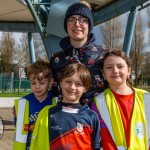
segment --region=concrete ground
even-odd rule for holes
[[[0,108],[4,108],[13,107],[14,105],[14,100],[19,98],[15,97],[0,97]]]
[[[2,138],[1,136],[0,143],[0,150],[12,150],[13,139],[14,135],[14,131],[13,118],[12,111],[12,107],[7,108],[3,107],[4,108],[0,108],[0,116],[2,120],[4,129],[3,132],[2,131],[2,124],[0,120],[0,130],[1,128],[0,133],[1,131],[2,133]]]

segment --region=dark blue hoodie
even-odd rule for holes
[[[75,48],[71,45],[70,40],[70,38],[68,37],[63,38],[60,42],[60,47],[64,50],[53,54],[50,60],[50,62],[54,78],[54,83],[52,89],[53,93],[57,96],[60,94],[59,81],[59,77],[63,68],[68,65],[72,63],[80,62],[80,63],[84,64],[88,67],[91,72],[92,76],[93,86],[83,95],[81,99],[81,103],[88,103],[90,107],[90,105],[93,100],[95,94],[102,92],[107,87],[107,83],[104,79],[101,72],[99,62],[99,58],[107,51],[100,46],[96,46],[94,43],[95,39],[94,34],[90,33],[90,35],[88,41],[83,46],[79,48]]]

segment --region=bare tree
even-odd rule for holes
[[[102,39],[104,44],[108,46],[108,47],[112,49],[115,48],[121,48],[121,41],[122,35],[121,26],[121,22],[119,18],[118,17],[113,19],[112,19],[108,21],[107,22],[100,26],[100,29],[103,35],[103,39]]]
[[[150,66],[149,68],[150,64],[150,52],[148,51],[144,53],[144,63],[142,71],[143,69],[142,74],[143,72],[143,77],[146,83],[148,83],[149,86],[150,84]]]
[[[131,50],[130,55],[131,60],[132,58],[132,69],[135,73],[135,86],[139,85],[138,84],[138,79],[141,73],[142,67],[144,62],[143,61],[143,56],[144,40],[144,35],[142,22],[141,18],[141,14],[139,11],[137,18],[135,27],[134,34],[132,42]]]
[[[15,52],[16,45],[13,35],[13,33],[5,32],[3,32],[1,38],[0,42],[1,58],[1,63],[3,67],[3,71],[9,73],[13,71],[13,64],[15,64],[13,57]]]
[[[148,31],[148,35],[149,39],[148,38],[149,42],[149,46],[150,44],[150,5],[147,9],[148,19],[148,27],[149,27]]]
[[[32,34],[33,38],[35,53],[36,60],[41,59],[46,59],[46,53],[44,48],[43,43],[39,34],[38,33],[34,33]],[[29,38],[26,36],[29,36],[25,33],[24,32],[21,36],[20,41],[20,47],[22,50],[22,54],[25,66],[27,67],[31,64],[30,59],[29,47],[27,38]]]
[[[27,67],[31,64],[30,61],[30,56],[28,42],[27,37],[27,33],[22,33],[20,40],[20,45],[19,46],[22,51],[22,57],[24,58],[22,58],[24,62],[24,66]]]
[[[45,59],[46,57],[46,53],[43,43],[41,39],[41,37],[39,33],[34,33],[33,36],[35,51],[36,59]]]

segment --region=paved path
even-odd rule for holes
[[[8,107],[6,108],[10,107],[13,107],[14,105],[14,100],[19,98],[15,97],[0,97],[0,108],[1,108],[5,107],[3,108]]]
[[[2,131],[4,131],[2,135],[2,138],[0,140],[0,150],[12,150],[13,139],[14,135],[14,128],[13,121],[12,108],[0,108],[0,117],[2,118],[4,126],[4,130]],[[1,125],[1,121],[0,123]]]

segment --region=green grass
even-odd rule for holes
[[[19,93],[0,93],[0,97],[22,97],[30,93],[28,92],[21,92]]]

